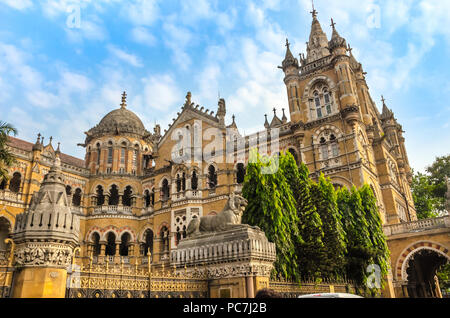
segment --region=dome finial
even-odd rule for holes
[[[314,1],[312,0],[312,8],[313,10],[309,13],[311,13],[313,18],[316,18],[317,17],[317,13],[318,13],[315,9],[314,5]]]
[[[120,106],[122,107],[120,108],[126,108],[127,105],[126,102],[127,95],[125,90],[122,95],[122,102]]]

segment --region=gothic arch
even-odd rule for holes
[[[113,226],[109,226],[104,229],[103,230],[103,235],[101,236],[101,240],[106,241],[109,232],[113,232],[114,233],[116,237],[116,241],[118,240],[119,236],[119,232],[117,227]]]
[[[336,89],[337,87],[334,82],[329,77],[322,75],[318,76],[317,76],[310,80],[305,87],[303,96],[305,97],[303,98],[309,98],[310,96],[310,91],[313,86],[319,82],[325,82],[325,83],[331,91],[337,90]]]
[[[92,226],[86,234],[85,239],[86,242],[93,242],[92,237],[93,234],[95,233],[99,234],[100,240],[102,237],[102,232],[101,228],[97,226]]]
[[[411,245],[403,250],[398,259],[396,265],[396,274],[395,276],[398,281],[407,281],[408,277],[406,272],[409,261],[411,257],[419,251],[425,249],[431,250],[445,257],[450,261],[450,254],[449,249],[445,247],[438,243],[433,242],[429,241],[420,241]]]
[[[154,231],[152,226],[150,225],[146,225],[141,231],[138,237],[138,242],[141,243],[145,243],[145,235],[148,230],[149,230],[153,233],[153,237],[155,235],[155,231]]]
[[[340,129],[333,125],[324,125],[316,130],[313,135],[314,145],[320,144],[320,138],[325,131],[328,130],[332,131],[335,135],[336,138],[341,138],[343,135]]]
[[[340,176],[330,176],[332,182],[338,184],[342,186],[345,186],[349,191],[352,187],[352,182],[348,179],[344,177]]]
[[[130,227],[126,226],[124,227],[123,227],[118,230],[119,234],[118,236],[118,240],[121,240],[123,235],[126,233],[128,233],[130,236],[130,243],[132,242],[136,242],[136,234]]]

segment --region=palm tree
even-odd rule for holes
[[[8,179],[8,172],[7,168],[13,164],[15,160],[13,156],[6,147],[7,139],[8,141],[8,136],[12,133],[14,136],[17,135],[17,130],[12,125],[5,122],[0,121],[0,182],[4,179]]]

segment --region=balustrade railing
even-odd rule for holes
[[[22,193],[17,193],[6,189],[4,190],[0,190],[0,200],[3,200],[17,202],[22,202]]]
[[[383,229],[386,236],[397,235],[395,234],[411,233],[425,231],[439,228],[443,228],[450,227],[450,216],[442,216],[444,217],[426,219],[410,222],[388,225],[384,226]]]
[[[109,205],[111,206],[98,206],[94,208],[94,214],[100,214],[104,213],[111,214],[122,214],[120,213],[127,214],[132,214],[132,207],[127,206],[123,206],[119,205],[120,206],[113,205]]]

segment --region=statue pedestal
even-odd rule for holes
[[[235,225],[224,231],[205,233],[181,241],[177,248],[171,252],[171,263],[178,268],[186,268],[186,272],[198,271],[205,274],[209,282],[210,289],[209,293],[211,297],[253,298],[257,290],[268,287],[270,275],[276,257],[275,244],[269,242],[263,231],[245,225]]]

